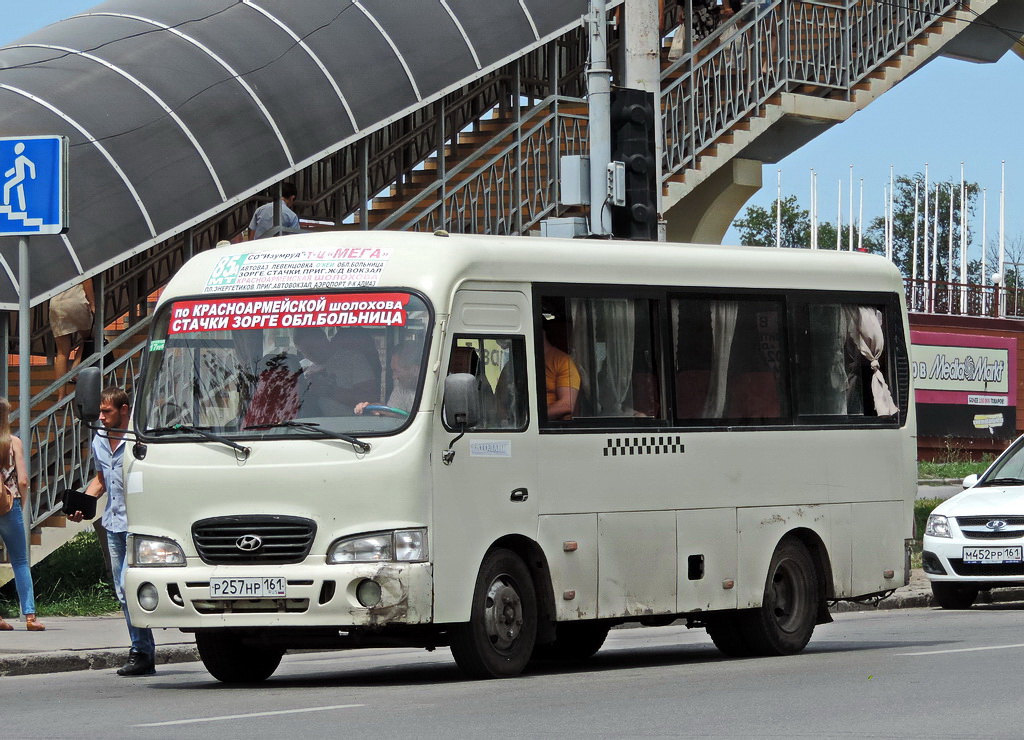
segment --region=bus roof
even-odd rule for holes
[[[842,290],[902,292],[902,277],[894,265],[882,257],[857,252],[600,240],[434,234],[378,231],[331,231],[278,237],[260,242],[245,242],[201,253],[185,264],[169,284],[160,300],[184,295],[339,289],[367,286],[416,288],[443,304],[455,285],[468,281],[584,283],[692,287]]]

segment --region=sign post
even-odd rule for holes
[[[29,239],[32,234],[59,234],[67,230],[67,162],[68,138],[59,136],[0,137],[0,236],[17,236],[19,240],[18,261],[19,321],[19,433],[25,452],[26,472],[31,483],[32,442],[30,432],[31,412],[30,351],[30,304],[31,300],[30,279]],[[31,554],[31,531],[33,506],[22,507],[27,547]]]

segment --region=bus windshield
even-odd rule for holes
[[[246,438],[269,436],[322,436],[332,434],[388,434],[404,427],[417,407],[431,312],[423,299],[406,291],[374,292],[316,293],[278,295],[206,297],[173,301],[162,309],[148,347],[148,362],[137,405],[137,430],[148,438],[195,436],[195,429]]]

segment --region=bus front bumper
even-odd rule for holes
[[[190,561],[185,567],[129,567],[125,577],[125,594],[133,626],[163,628],[261,627],[280,626],[383,627],[388,625],[429,623],[432,619],[432,567],[430,563],[397,563],[307,564],[276,566],[210,566]],[[284,596],[259,594],[269,585],[275,592],[284,584]],[[220,579],[230,579],[231,592],[249,595],[223,596],[225,582]],[[212,581],[218,581],[218,594],[213,594]]]

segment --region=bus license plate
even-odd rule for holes
[[[1006,547],[963,547],[963,562],[970,564],[991,564],[1018,563],[1022,562],[1022,546],[1010,546]]]
[[[223,577],[210,579],[210,598],[280,598],[286,596],[286,579],[282,577]]]

